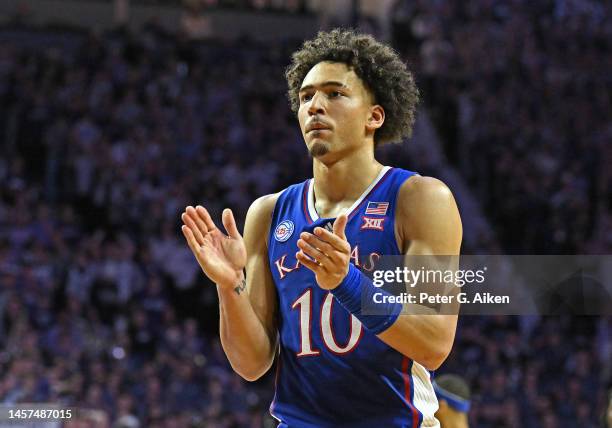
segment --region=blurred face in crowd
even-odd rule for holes
[[[606,417],[607,425],[610,428],[612,428],[612,391],[609,396],[609,401],[607,409]]]
[[[458,411],[449,406],[446,400],[440,399],[439,402],[439,410],[435,413],[435,417],[439,420],[442,428],[468,428],[468,420],[466,414]]]
[[[338,159],[347,153],[366,144],[369,137],[373,141],[374,131],[381,126],[384,119],[384,111],[380,105],[374,105],[373,96],[353,70],[343,63],[329,62],[321,62],[314,66],[304,78],[299,94],[300,102],[298,117],[302,133],[307,147],[311,155],[316,158]]]

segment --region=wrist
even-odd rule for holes
[[[354,269],[354,267],[353,264],[349,262],[348,265],[346,272],[341,281],[336,284],[335,286],[327,288],[326,289],[331,292],[332,291],[343,285],[347,280],[347,278],[351,273],[351,269],[352,265]]]
[[[374,286],[371,280],[356,267],[350,263],[348,273],[341,283],[335,288],[330,291],[342,306],[348,311],[359,319],[364,326],[374,334],[378,334],[390,327],[401,313],[402,305],[398,303],[385,303],[377,304],[376,311],[373,311],[372,304],[377,303],[373,296],[378,293],[387,294],[385,291]],[[367,306],[364,314],[362,305]]]
[[[216,285],[220,293],[221,292],[226,293],[228,292],[235,293],[236,288],[244,288],[246,283],[246,279],[244,271],[240,270],[241,271],[236,271],[235,278],[221,282],[217,282]]]
[[[333,288],[329,290],[333,294],[339,299],[346,300],[344,299],[349,298],[354,295],[355,288],[358,281],[358,277],[360,274],[360,270],[351,263],[349,264],[347,272],[342,281]]]

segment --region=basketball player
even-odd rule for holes
[[[401,315],[402,305],[387,303],[381,316],[361,314],[361,297],[377,290],[362,270],[371,270],[381,255],[458,255],[463,232],[457,207],[449,189],[440,181],[397,168],[382,166],[374,157],[375,145],[400,141],[411,132],[418,95],[412,76],[393,50],[368,36],[346,31],[321,32],[294,54],[286,74],[292,108],[296,113],[306,146],[313,160],[313,178],[256,200],[247,213],[243,239],[229,208],[221,214],[227,236],[214,223],[204,206],[188,207],[182,215],[184,236],[205,274],[217,284],[220,309],[220,337],[225,352],[234,370],[250,382],[264,375],[277,359],[276,393],[270,411],[283,427],[440,427],[434,416],[438,406],[429,373],[438,368],[449,354],[454,339],[457,317],[440,315]]]
[[[439,408],[436,413],[436,417],[440,422],[442,428],[469,428],[468,418],[468,414],[470,407],[470,389],[466,382],[459,376],[450,374],[438,377],[434,383],[434,389],[439,401]]]

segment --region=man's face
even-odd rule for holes
[[[313,157],[333,159],[352,149],[363,145],[367,132],[366,126],[372,110],[373,104],[372,96],[358,76],[345,63],[327,62],[321,62],[314,66],[304,78],[299,94],[300,102],[298,117],[302,133],[309,152]]]

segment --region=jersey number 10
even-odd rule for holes
[[[338,355],[345,354],[352,351],[357,345],[361,337],[363,330],[362,324],[354,315],[350,315],[351,321],[349,338],[347,342],[344,346],[338,344],[334,336],[331,323],[334,300],[333,295],[328,292],[320,308],[320,322],[321,336],[326,347],[331,352]],[[321,350],[313,349],[311,333],[312,315],[312,289],[308,288],[305,292],[296,299],[290,308],[295,309],[299,306],[300,316],[301,351],[297,354],[298,357],[319,355]]]

